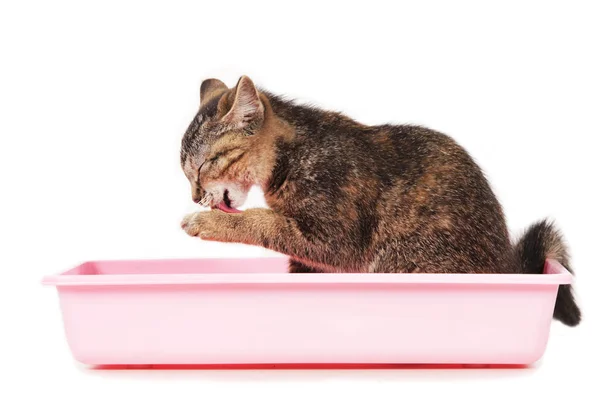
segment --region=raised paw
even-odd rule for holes
[[[221,212],[217,210],[212,210],[210,211],[196,212],[185,216],[182,221],[181,224],[182,229],[189,235],[193,237],[198,237],[205,240],[228,241],[227,234],[228,225],[227,214]]]

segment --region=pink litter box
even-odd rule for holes
[[[559,285],[572,283],[572,275],[556,261],[548,260],[543,274],[287,274],[287,259],[276,258],[258,259],[207,259],[120,261],[89,261],[61,274],[45,277],[43,284],[57,286],[68,344],[76,360],[89,365],[175,365],[430,364],[527,365],[539,360],[546,349]]]

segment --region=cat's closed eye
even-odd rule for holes
[[[222,152],[219,152],[209,159],[209,161],[213,163],[217,161],[223,154]]]

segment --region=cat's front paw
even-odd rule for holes
[[[189,235],[193,237],[198,237],[205,240],[224,241],[228,241],[227,232],[228,227],[227,214],[224,213],[218,210],[210,210],[212,211],[197,212],[187,215],[183,219],[181,223],[182,229]]]

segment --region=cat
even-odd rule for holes
[[[231,90],[218,79],[205,79],[200,86],[200,108],[182,139],[180,156],[182,169],[190,183],[193,201],[215,209],[186,215],[180,226],[190,235],[209,240],[261,246],[289,256],[289,273],[350,272],[381,273],[542,273],[546,258],[554,258],[571,271],[567,248],[560,233],[550,221],[542,220],[529,227],[515,244],[511,243],[502,208],[481,170],[468,153],[449,136],[424,127],[409,125],[363,125],[342,114],[295,103],[256,87],[250,78],[242,76]],[[570,285],[560,285],[553,317],[570,327],[579,324],[581,316]],[[250,188],[255,185],[262,188],[268,208],[236,209],[244,203]]]

